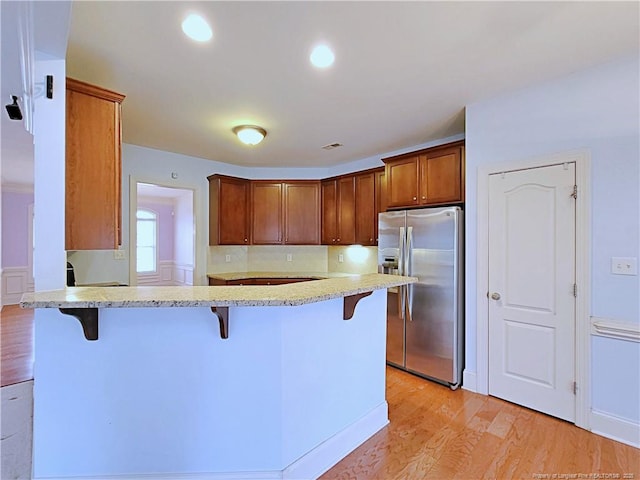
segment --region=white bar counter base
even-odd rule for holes
[[[315,479],[388,423],[385,390],[386,313],[387,288],[415,282],[413,278],[373,274],[276,286],[218,287],[138,287],[72,288],[24,295],[21,306],[35,308],[34,433],[33,477],[37,479],[203,479]],[[79,323],[56,309],[98,309],[99,335],[96,341],[86,341]],[[221,338],[218,322],[210,307],[228,308],[228,338]],[[345,297],[361,295],[350,320],[344,320]]]

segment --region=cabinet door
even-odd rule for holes
[[[355,243],[366,246],[375,245],[376,236],[375,231],[375,225],[377,221],[376,208],[375,183],[376,179],[374,173],[372,172],[367,174],[355,175],[355,208],[356,212],[355,225]]]
[[[355,176],[338,178],[337,183],[338,192],[337,209],[337,233],[336,244],[349,245],[356,243],[355,240]]]
[[[267,182],[259,181],[253,181],[251,184],[251,231],[252,243],[258,245],[279,244],[283,243],[282,235],[283,227],[283,220],[282,183]]]
[[[244,245],[249,243],[249,181],[242,179],[220,176],[210,176],[209,181],[209,214],[209,245]]]
[[[321,243],[324,245],[333,245],[336,243],[337,235],[337,180],[321,181]]]
[[[318,245],[320,242],[320,182],[286,182],[284,186],[285,237],[284,240],[286,244],[311,245]]]
[[[374,226],[375,232],[375,240],[377,246],[378,238],[378,223],[379,213],[387,211],[387,187],[385,171],[383,170],[381,171],[375,172],[375,183],[376,209]]]
[[[413,156],[390,162],[386,164],[387,189],[387,206],[391,208],[396,207],[408,207],[418,205],[418,156]]]
[[[462,200],[461,189],[461,161],[460,146],[450,148],[428,152],[420,156],[420,204],[428,205],[445,203],[458,202]]]
[[[121,102],[125,96],[67,78],[66,107],[65,227],[65,249],[73,250],[116,249],[121,242],[121,197],[120,193],[121,171]]]

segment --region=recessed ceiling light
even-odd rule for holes
[[[212,29],[203,17],[197,14],[189,14],[182,23],[182,29],[185,34],[192,39],[199,42],[205,42],[210,40],[213,34]]]
[[[310,56],[310,60],[313,65],[319,68],[325,68],[330,66],[334,63],[335,57],[333,51],[326,45],[322,44],[315,47],[312,52]]]
[[[248,145],[256,145],[262,141],[267,134],[266,130],[261,127],[257,126],[249,125],[241,125],[233,128],[233,132],[237,135],[240,141]]]

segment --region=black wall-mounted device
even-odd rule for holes
[[[23,116],[19,105],[18,104],[18,96],[12,96],[13,103],[6,105],[6,109],[10,119],[13,120],[22,120]]]

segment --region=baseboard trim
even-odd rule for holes
[[[640,448],[640,424],[596,410],[592,410],[590,421],[592,432],[607,438],[638,448]]]
[[[462,389],[467,390],[473,392],[477,392],[477,373],[473,371],[470,371],[464,368],[463,372],[463,376]]]
[[[388,416],[388,403],[384,401],[370,412],[316,447],[286,468],[282,473],[282,478],[286,480],[311,480],[317,478],[332,467],[389,423]]]
[[[58,477],[32,477],[36,480],[284,480],[315,480],[389,423],[388,416],[388,405],[386,401],[376,407],[370,412],[322,443],[281,471],[241,472],[166,474],[127,474],[117,475]]]

